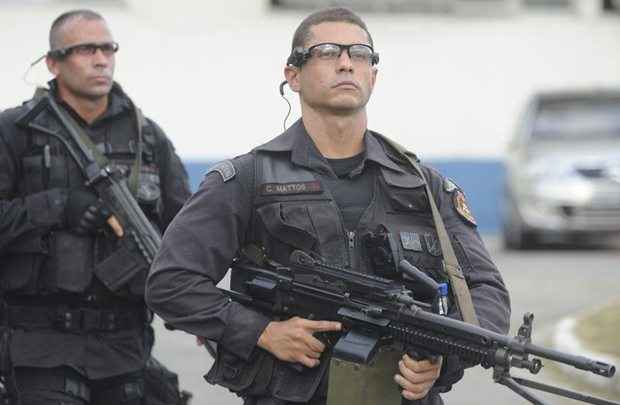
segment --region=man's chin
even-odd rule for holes
[[[97,101],[101,99],[106,98],[109,94],[111,90],[112,85],[106,86],[99,86],[89,89],[85,91],[81,92],[81,96],[92,101]]]
[[[344,116],[353,114],[364,108],[365,104],[361,103],[357,99],[353,100],[352,98],[348,100],[340,100],[337,102],[333,103],[329,106],[329,110],[330,110],[335,114]]]

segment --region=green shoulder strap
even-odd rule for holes
[[[464,321],[475,325],[479,325],[478,319],[475,312],[469,289],[457,259],[447,231],[434,199],[429,185],[420,167],[414,154],[410,152],[397,143],[382,135],[375,134],[382,140],[393,148],[410,163],[424,181],[426,191],[443,255],[443,264],[451,284],[457,306],[462,316]]]
[[[142,162],[142,130],[145,120],[140,110],[132,103],[134,110],[137,129],[137,134],[136,157],[128,181],[129,189],[134,196],[137,196],[138,184],[139,183],[140,169]],[[99,166],[104,167],[110,164],[108,160],[99,150],[82,128],[71,115],[60,109],[59,111],[67,121],[72,123],[81,139],[83,143],[91,152],[95,160]],[[38,87],[35,92],[34,99],[39,99],[44,96],[53,97],[46,88]]]
[[[146,121],[140,109],[132,103],[131,104],[134,110],[135,118],[137,129],[137,134],[136,157],[130,176],[128,180],[128,184],[129,188],[134,196],[137,196],[137,191],[138,191],[142,161],[142,128],[146,125]]]

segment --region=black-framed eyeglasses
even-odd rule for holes
[[[99,50],[106,56],[110,56],[117,52],[119,48],[118,42],[106,42],[104,43],[84,43],[54,50],[48,52],[48,56],[55,59],[61,59],[73,54],[84,56],[93,55]]]
[[[300,67],[304,63],[311,57],[326,61],[333,61],[339,58],[346,49],[348,55],[352,62],[357,63],[361,63],[375,65],[379,62],[379,54],[375,52],[371,45],[363,44],[352,44],[346,45],[334,43],[321,43],[312,46],[306,49],[300,48],[295,50],[291,56],[293,57],[291,61],[293,65]]]

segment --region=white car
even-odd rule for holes
[[[598,240],[613,235],[620,235],[620,90],[595,90],[591,91],[542,93],[532,97],[521,119],[514,137],[509,145],[506,163],[506,182],[502,209],[503,223],[503,239],[507,248],[520,249],[532,247],[541,242],[562,241]]]

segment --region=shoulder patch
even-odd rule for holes
[[[469,206],[464,194],[460,189],[453,193],[453,197],[452,200],[455,208],[458,214],[470,224],[476,226],[478,225]]]
[[[205,174],[205,176],[213,172],[217,172],[222,176],[224,183],[232,179],[236,176],[236,170],[234,166],[230,160],[226,160],[221,162],[220,162],[210,168]]]
[[[444,180],[444,190],[448,193],[453,193],[454,191],[459,189],[459,187],[455,182],[450,179],[446,177]]]

